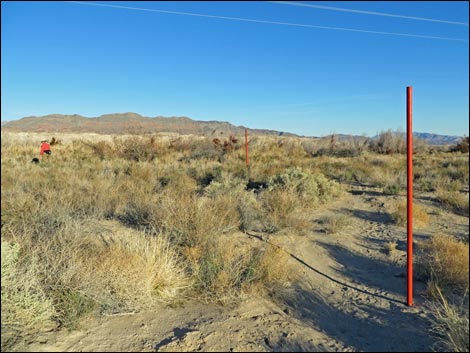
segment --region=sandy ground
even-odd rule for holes
[[[259,235],[248,238],[251,242],[269,241],[276,237],[282,247],[292,255],[292,264],[299,270],[300,278],[291,295],[281,300],[249,298],[236,306],[223,307],[190,302],[181,307],[158,307],[134,314],[87,319],[76,331],[51,332],[21,348],[27,351],[371,351],[430,351],[433,342],[428,332],[430,315],[422,295],[425,290],[425,283],[415,280],[415,306],[406,306],[406,229],[394,224],[389,213],[393,204],[404,197],[382,195],[381,190],[365,186],[354,186],[342,200],[312,214],[313,219],[332,212],[339,212],[350,216],[351,226],[336,234],[327,234],[318,221],[314,223],[313,231],[307,235],[270,235],[271,239]],[[429,227],[414,230],[416,241],[440,232],[459,236],[469,234],[468,219],[442,210],[430,196],[422,195],[414,200],[425,207],[431,218]],[[397,250],[389,255],[385,249],[385,244],[392,241],[397,243]]]

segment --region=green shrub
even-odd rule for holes
[[[270,191],[275,190],[291,190],[295,192],[299,198],[305,202],[309,206],[313,207],[330,200],[337,196],[342,192],[340,186],[337,182],[327,179],[323,174],[312,174],[299,168],[290,168],[285,173],[274,176],[269,179],[268,183]]]

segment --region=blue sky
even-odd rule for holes
[[[219,120],[254,128],[268,128],[310,136],[320,136],[332,133],[365,134],[370,136],[387,129],[405,129],[406,86],[411,85],[414,91],[414,131],[459,135],[469,135],[469,81],[468,2],[437,1],[421,2],[311,2],[309,4],[467,23],[463,25],[322,9],[266,2],[105,2],[112,5],[280,22],[461,39],[466,41],[458,41],[334,30],[240,21],[60,2],[1,2],[1,120],[13,120],[32,115],[75,114],[91,117],[118,112],[135,112],[145,116],[187,116],[197,120]]]

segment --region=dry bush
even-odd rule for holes
[[[94,154],[98,156],[101,160],[108,159],[113,157],[117,154],[112,144],[106,141],[98,141],[96,142],[84,142],[85,145],[91,148]]]
[[[468,291],[469,285],[469,245],[461,242],[450,236],[444,235],[436,235],[429,240],[420,244],[417,262],[420,275],[431,281],[433,285],[445,289],[449,289],[456,290],[460,292],[464,292]]]
[[[458,143],[450,148],[450,152],[454,152],[469,153],[469,137],[463,137]]]
[[[40,286],[48,301],[52,303],[55,320],[61,325],[68,327],[75,327],[81,317],[95,311],[118,312],[133,310],[149,304],[155,300],[169,301],[178,299],[182,290],[188,286],[188,282],[175,251],[170,247],[168,241],[163,237],[151,237],[139,232],[116,233],[112,238],[105,234],[97,235],[84,224],[70,222],[52,236],[43,236],[38,239],[23,240],[25,256],[22,260],[23,265],[34,270],[34,277],[39,280]]]
[[[302,232],[309,228],[310,224],[305,212],[306,208],[305,206],[299,198],[297,193],[291,189],[287,189],[285,190],[273,190],[268,192],[264,192],[259,195],[259,200],[261,204],[262,214],[261,220],[263,231],[270,233],[276,232],[286,228],[290,228],[295,230],[298,232]]]
[[[219,239],[215,240],[198,247],[191,247],[185,252],[192,256],[190,261],[191,267],[191,274],[195,280],[195,289],[200,297],[207,302],[212,302],[225,303],[235,300],[240,297],[242,286],[247,284],[256,280],[256,267],[259,260],[259,252],[255,249],[246,249],[235,246],[235,241],[225,240]]]
[[[222,304],[238,300],[245,295],[260,296],[267,294],[274,296],[281,296],[287,293],[287,288],[295,278],[295,274],[287,262],[289,255],[271,244],[264,250],[239,245],[237,240],[220,238],[216,241],[210,242],[203,246],[187,247],[184,252],[188,259],[190,264],[191,273],[194,278],[195,288],[200,298],[207,302],[217,302]]]
[[[437,191],[441,190],[452,191],[459,191],[463,188],[468,188],[469,180],[469,161],[468,156],[455,153],[451,154],[447,153],[440,153],[436,155],[421,155],[419,159],[415,161],[414,172],[415,186],[422,191]]]
[[[393,241],[392,241],[385,243],[384,248],[387,254],[389,255],[393,255],[395,253],[397,245],[397,242]]]
[[[57,139],[54,137],[53,136],[50,142],[51,147],[52,146],[61,144],[62,142],[61,140]]]
[[[289,263],[290,255],[276,244],[269,244],[265,250],[261,258],[258,270],[259,281],[263,283],[264,288],[268,291],[271,296],[276,297],[281,297],[289,293],[289,288],[291,283],[297,281],[297,273]]]
[[[448,191],[440,189],[436,191],[437,195],[437,199],[447,208],[452,210],[457,213],[462,215],[469,216],[469,200],[468,195],[463,194],[457,191]]]
[[[320,224],[322,224],[327,234],[334,234],[343,231],[351,225],[351,218],[346,215],[340,214],[331,214],[321,217],[319,220]]]
[[[169,302],[179,298],[180,294],[189,287],[190,283],[184,271],[181,260],[164,235],[150,236],[140,232],[130,232],[112,236],[107,240],[113,243],[102,250],[98,256],[90,259],[81,256],[75,260],[78,266],[86,270],[84,284],[81,290],[88,293],[102,305],[111,308],[118,306],[125,306],[131,309],[150,303],[154,299]]]
[[[128,160],[132,160],[137,162],[150,161],[154,160],[157,157],[158,153],[162,148],[155,143],[155,138],[153,137],[143,138],[139,136],[131,136],[133,137],[119,138],[114,138],[115,151],[119,157]]]
[[[168,235],[173,243],[178,245],[191,246],[206,242],[210,238],[220,234],[232,231],[239,228],[240,220],[237,208],[238,201],[235,197],[222,195],[214,198],[202,197],[195,194],[177,194],[169,190],[162,193],[158,198],[149,219],[150,228],[158,230]]]
[[[213,198],[217,196],[224,195],[229,195],[238,196],[244,193],[246,188],[246,181],[225,172],[224,171],[221,175],[213,179],[210,183],[204,190],[204,194],[208,196]]]
[[[313,174],[303,170],[300,168],[289,168],[284,173],[276,175],[268,180],[269,190],[289,190],[297,194],[297,197],[308,207],[315,207],[340,195],[341,193],[341,188],[339,184],[334,181],[328,180],[323,174]]]
[[[42,287],[36,272],[36,267],[32,262],[30,267],[22,265],[20,261],[20,254],[22,250],[19,244],[15,243],[10,243],[2,240],[1,247],[1,256],[2,260],[1,273],[1,281],[2,285],[1,296],[2,300],[1,321],[1,343],[2,351],[8,351],[15,344],[29,336],[48,330],[56,326],[53,320],[55,313],[52,301],[47,296]]]
[[[367,138],[363,138],[353,137],[340,141],[339,141],[335,135],[332,135],[328,138],[323,138],[323,142],[317,143],[317,147],[315,151],[310,151],[310,154],[314,157],[324,156],[341,157],[346,157],[350,158],[360,156],[363,152],[367,150],[369,141]]]
[[[394,132],[391,130],[387,130],[389,131],[381,132],[377,138],[370,140],[369,149],[374,152],[381,154],[391,154],[398,153],[402,154],[406,153],[406,143],[404,135],[399,132]]]
[[[183,155],[178,159],[181,161],[190,162],[196,160],[204,159],[211,160],[215,160],[219,159],[223,152],[217,148],[211,139],[203,137],[191,136],[181,136],[176,138],[175,138],[170,141],[169,150],[181,153]]]
[[[421,206],[415,203],[413,205],[413,226],[418,228],[427,226],[429,222],[429,216],[425,209]],[[397,225],[402,226],[407,226],[407,202],[405,201],[399,203],[395,206],[396,210],[392,213],[392,217]]]

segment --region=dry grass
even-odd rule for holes
[[[468,194],[464,194],[457,191],[453,191],[437,190],[437,196],[438,200],[447,208],[452,210],[458,214],[469,216],[469,201]]]
[[[419,204],[413,203],[413,226],[419,228],[426,227],[429,222],[429,216],[425,209]],[[399,203],[395,206],[395,210],[392,214],[392,217],[398,226],[407,226],[407,202],[405,201]]]
[[[437,295],[438,301],[429,303],[433,314],[433,318],[431,322],[431,333],[437,338],[437,342],[434,347],[434,351],[451,352],[468,352],[470,347],[469,344],[469,325],[468,302],[468,296],[463,298],[461,305],[454,305],[450,304],[441,291],[437,288]],[[465,301],[467,302],[465,306]]]
[[[397,242],[393,241],[391,241],[386,243],[385,242],[384,248],[387,254],[389,255],[393,255],[396,252],[397,244],[398,246]]]
[[[469,245],[459,241],[452,237],[447,235],[436,235],[429,240],[420,244],[420,250],[418,258],[418,268],[421,275],[424,276],[440,288],[447,289],[455,289],[461,292],[466,292],[469,287]]]
[[[327,234],[333,234],[338,233],[348,228],[351,224],[351,219],[349,216],[341,214],[332,214],[321,217],[319,220]]]
[[[277,247],[270,245],[264,250],[240,245],[236,239],[224,237],[210,243],[185,248],[184,253],[188,261],[190,270],[195,280],[196,295],[205,302],[217,302],[223,304],[236,300],[246,295],[255,296],[263,296],[267,294],[274,296],[282,296],[291,282],[295,277],[295,272],[287,262],[289,255]]]
[[[41,134],[2,134],[1,144],[2,184],[1,213],[2,225],[2,349],[5,340],[11,342],[3,332],[16,332],[17,338],[48,325],[75,326],[83,316],[96,312],[124,312],[158,301],[168,302],[182,300],[190,294],[203,300],[223,303],[240,299],[249,294],[278,296],[295,277],[288,265],[286,254],[273,247],[244,247],[234,234],[239,230],[255,230],[282,234],[281,230],[291,230],[298,235],[311,231],[310,211],[341,197],[343,188],[337,181],[346,184],[357,181],[383,187],[393,195],[403,185],[404,155],[380,155],[369,152],[363,141],[347,143],[282,137],[257,137],[250,140],[251,170],[245,168],[243,149],[216,147],[211,139],[199,137],[154,135],[113,137],[90,134],[62,134],[55,136],[61,143],[53,146],[53,156],[37,165],[30,162],[39,152],[39,141],[52,136]],[[422,173],[423,188],[457,191],[468,186],[468,157],[458,154],[417,155],[417,172]],[[341,231],[350,220],[333,217],[325,223],[332,232]],[[249,179],[269,185],[261,190],[245,190]],[[443,197],[441,201],[454,209],[462,209],[459,203]],[[312,158],[322,149],[329,149],[327,154]],[[102,230],[105,224],[111,224],[112,232]],[[425,212],[417,217],[422,220],[428,216]],[[343,150],[351,147],[352,154]]]
[[[48,330],[56,326],[53,319],[55,313],[52,301],[48,298],[41,285],[37,275],[35,266],[24,266],[19,262],[21,249],[20,245],[15,243],[10,243],[2,240],[1,247],[1,256],[2,260],[1,271],[2,293],[2,308],[1,313],[2,329],[1,342],[2,352],[9,348],[18,340],[23,337],[33,335],[40,332]]]

